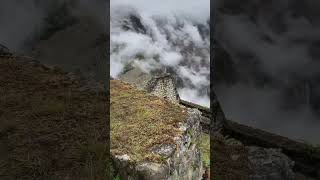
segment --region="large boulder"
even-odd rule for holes
[[[270,149],[252,146],[253,147],[248,147],[248,157],[250,164],[250,169],[252,170],[252,174],[250,175],[250,179],[255,180],[266,180],[264,179],[273,180],[281,180],[279,179],[288,180],[293,180],[294,178],[294,174],[292,170],[294,163],[291,159],[284,154],[282,153],[280,149]]]

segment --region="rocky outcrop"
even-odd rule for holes
[[[128,65],[128,67],[126,67],[124,72],[120,75],[119,76],[118,78],[125,82],[129,83],[137,87],[138,89],[145,90],[147,89],[147,85],[150,80],[151,82],[152,77],[153,76],[143,71],[138,67],[132,67]]]
[[[146,29],[142,23],[140,19],[142,18],[137,15],[131,14],[132,15],[128,15],[130,16],[126,18],[128,19],[123,19],[122,23],[122,27],[123,29],[128,31],[129,30],[144,34],[146,34],[147,30]]]
[[[314,162],[316,162],[318,158],[316,153],[308,153],[304,144],[295,142],[289,139],[285,138],[269,133],[246,126],[235,123],[227,120],[218,101],[216,96],[214,95],[212,110],[213,114],[211,114],[209,109],[204,109],[201,107],[191,103],[180,100],[180,104],[187,107],[199,109],[202,113],[201,120],[202,129],[207,133],[209,132],[211,122],[214,118],[213,128],[210,130],[215,134],[220,132],[224,135],[230,136],[240,140],[242,148],[248,150],[249,168],[251,172],[249,177],[256,180],[265,179],[292,179],[296,178],[296,172],[300,172],[304,174],[308,174],[313,176],[318,165],[314,167],[310,166]],[[149,92],[153,91],[157,85],[162,87],[169,91],[174,92],[170,87],[169,83],[166,85],[160,81],[157,81],[149,75],[144,86],[138,83],[137,80],[130,82],[145,89]],[[122,77],[132,77],[133,72],[138,72],[135,70],[130,70]],[[154,94],[160,97],[164,97],[163,93]],[[160,77],[162,81],[167,77]],[[236,159],[237,155],[232,157]],[[139,77],[143,77],[140,74]]]
[[[248,156],[250,169],[252,173],[249,177],[252,180],[266,180],[264,179],[273,180],[280,180],[278,179],[293,180],[294,178],[294,174],[292,169],[294,165],[294,161],[293,161],[288,157],[282,153],[280,149],[270,149],[253,146],[252,147],[248,147]]]
[[[188,117],[186,121],[178,125],[183,134],[174,138],[174,144],[164,144],[154,147],[150,150],[154,153],[160,155],[165,159],[164,163],[159,163],[150,161],[146,161],[137,163],[132,163],[130,156],[125,154],[120,156],[112,156],[115,168],[119,171],[120,177],[125,179],[150,180],[200,180],[203,174],[201,156],[198,143],[199,141],[201,131],[200,124],[200,117],[201,113],[197,110],[193,109],[188,109]]]
[[[157,76],[153,76],[144,72],[138,67],[129,67],[124,73],[119,76],[119,80],[120,79],[135,86],[139,89],[144,90],[152,94],[170,101],[171,102],[176,104],[180,104],[186,107],[200,110],[201,114],[201,125],[203,133],[209,133],[209,131],[211,120],[211,113],[209,108],[205,107],[180,99],[179,95],[177,91],[175,76],[168,73],[163,73]],[[220,129],[223,123],[221,122],[224,118],[223,112],[217,110],[221,109],[217,100],[216,103],[217,104],[213,103],[216,108],[220,118],[216,118],[220,121],[215,124],[219,124]]]
[[[160,155],[165,159],[165,163],[161,164],[152,162],[142,162],[134,164],[131,163],[131,158],[127,155],[115,156],[114,158],[116,169],[119,169],[121,176],[126,178],[155,180],[162,179],[177,180],[181,179],[186,180],[202,179],[204,172],[200,149],[200,135],[203,130],[207,133],[209,132],[209,128],[203,129],[202,125],[203,125],[202,121],[206,121],[208,125],[210,121],[207,116],[204,116],[204,112],[209,113],[209,109],[186,102],[182,103],[176,88],[176,83],[173,75],[161,72],[156,75],[151,75],[142,71],[140,68],[131,66],[132,67],[126,69],[124,73],[119,76],[119,79],[132,85],[141,90],[166,100],[171,103],[188,109],[189,116],[185,122],[179,124],[179,127],[183,135],[174,138],[174,145],[166,144],[162,144],[151,149],[153,153]]]
[[[175,103],[179,103],[180,98],[179,97],[176,87],[176,83],[174,77],[168,73],[164,73],[162,72],[159,74],[154,76],[144,72],[138,67],[131,67],[131,68],[126,71],[126,72],[119,76],[120,79],[124,81],[134,85],[138,88],[144,90],[148,91],[147,92],[152,94],[170,101],[170,102]]]
[[[293,161],[295,162],[293,168],[294,172],[298,172],[307,176],[316,178],[320,178],[318,171],[320,166],[319,161],[320,163],[320,154],[318,149],[307,144],[291,140],[291,139],[274,134],[237,123],[232,121],[226,120],[222,131],[223,135],[233,137],[241,141],[244,145],[249,146],[256,146],[266,148],[281,149],[283,154],[287,156]]]
[[[0,56],[6,55],[10,55],[11,54],[9,49],[5,46],[1,44],[0,45]]]

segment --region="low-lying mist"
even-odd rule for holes
[[[148,7],[155,7],[154,4],[146,3],[139,3],[135,5],[125,1],[122,3],[116,1],[111,3],[110,42],[110,57],[111,77],[116,77],[125,71],[126,66],[129,64],[140,67],[145,72],[150,73],[156,70],[167,69],[167,71],[177,76],[178,80],[178,92],[181,98],[202,105],[209,106],[209,95],[210,55],[209,51],[210,45],[209,12],[207,8],[210,2],[200,3],[207,13],[193,13],[186,11],[182,12],[165,3],[159,3],[159,8],[157,12],[153,13]],[[188,6],[188,2],[184,2],[184,6]]]
[[[216,75],[218,80],[214,83],[217,95],[228,118],[243,123],[295,139],[315,143],[320,143],[320,110],[319,106],[320,100],[320,70],[320,43],[319,14],[315,7],[319,7],[319,3],[311,4],[315,1],[288,1],[284,0],[263,2],[259,0],[235,1],[230,0],[217,2],[217,20],[215,37],[218,43],[227,54],[220,61],[228,62],[228,72],[220,72]]]
[[[49,33],[63,29],[72,23],[74,19],[84,16],[93,17],[97,22],[107,24],[105,14],[106,4],[104,0],[47,0],[43,1],[35,0],[2,0],[0,7],[0,44],[4,45],[14,52],[23,53],[30,50],[34,42],[40,40]]]

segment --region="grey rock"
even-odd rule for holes
[[[160,155],[163,157],[167,158],[171,156],[173,155],[171,154],[173,154],[175,150],[175,146],[171,144],[162,144],[164,145],[159,145],[155,146],[152,148],[152,152]]]
[[[149,162],[148,162],[141,164],[136,167],[136,169],[140,177],[147,180],[164,180],[168,179],[169,173],[169,168],[166,166],[161,164]]]
[[[165,73],[155,76],[153,76],[145,72],[141,69],[132,65],[127,71],[119,76],[120,79],[135,86],[140,89],[159,97],[166,99],[172,102],[173,103],[179,103],[179,96],[176,87],[176,83],[175,79],[172,74]]]
[[[292,170],[292,168],[294,165],[294,161],[291,160],[284,154],[278,149],[268,149],[259,147],[251,146],[252,147],[248,147],[248,157],[250,164],[250,168],[252,172],[253,173],[249,176],[251,180],[293,180],[294,178],[294,174]]]

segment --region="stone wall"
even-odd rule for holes
[[[169,75],[162,75],[164,76],[155,77],[153,81],[149,81],[154,83],[148,87],[149,91],[153,94],[159,97],[161,97],[172,102],[173,103],[179,103],[179,98],[175,85],[174,78]]]
[[[176,84],[175,80],[173,76],[165,73],[157,76],[153,76],[144,72],[139,68],[138,67],[134,67],[123,74],[119,76],[120,79],[135,86],[140,89],[145,90],[149,93],[153,94],[157,96],[165,99],[173,103],[179,103],[179,97],[178,93],[176,89]]]

